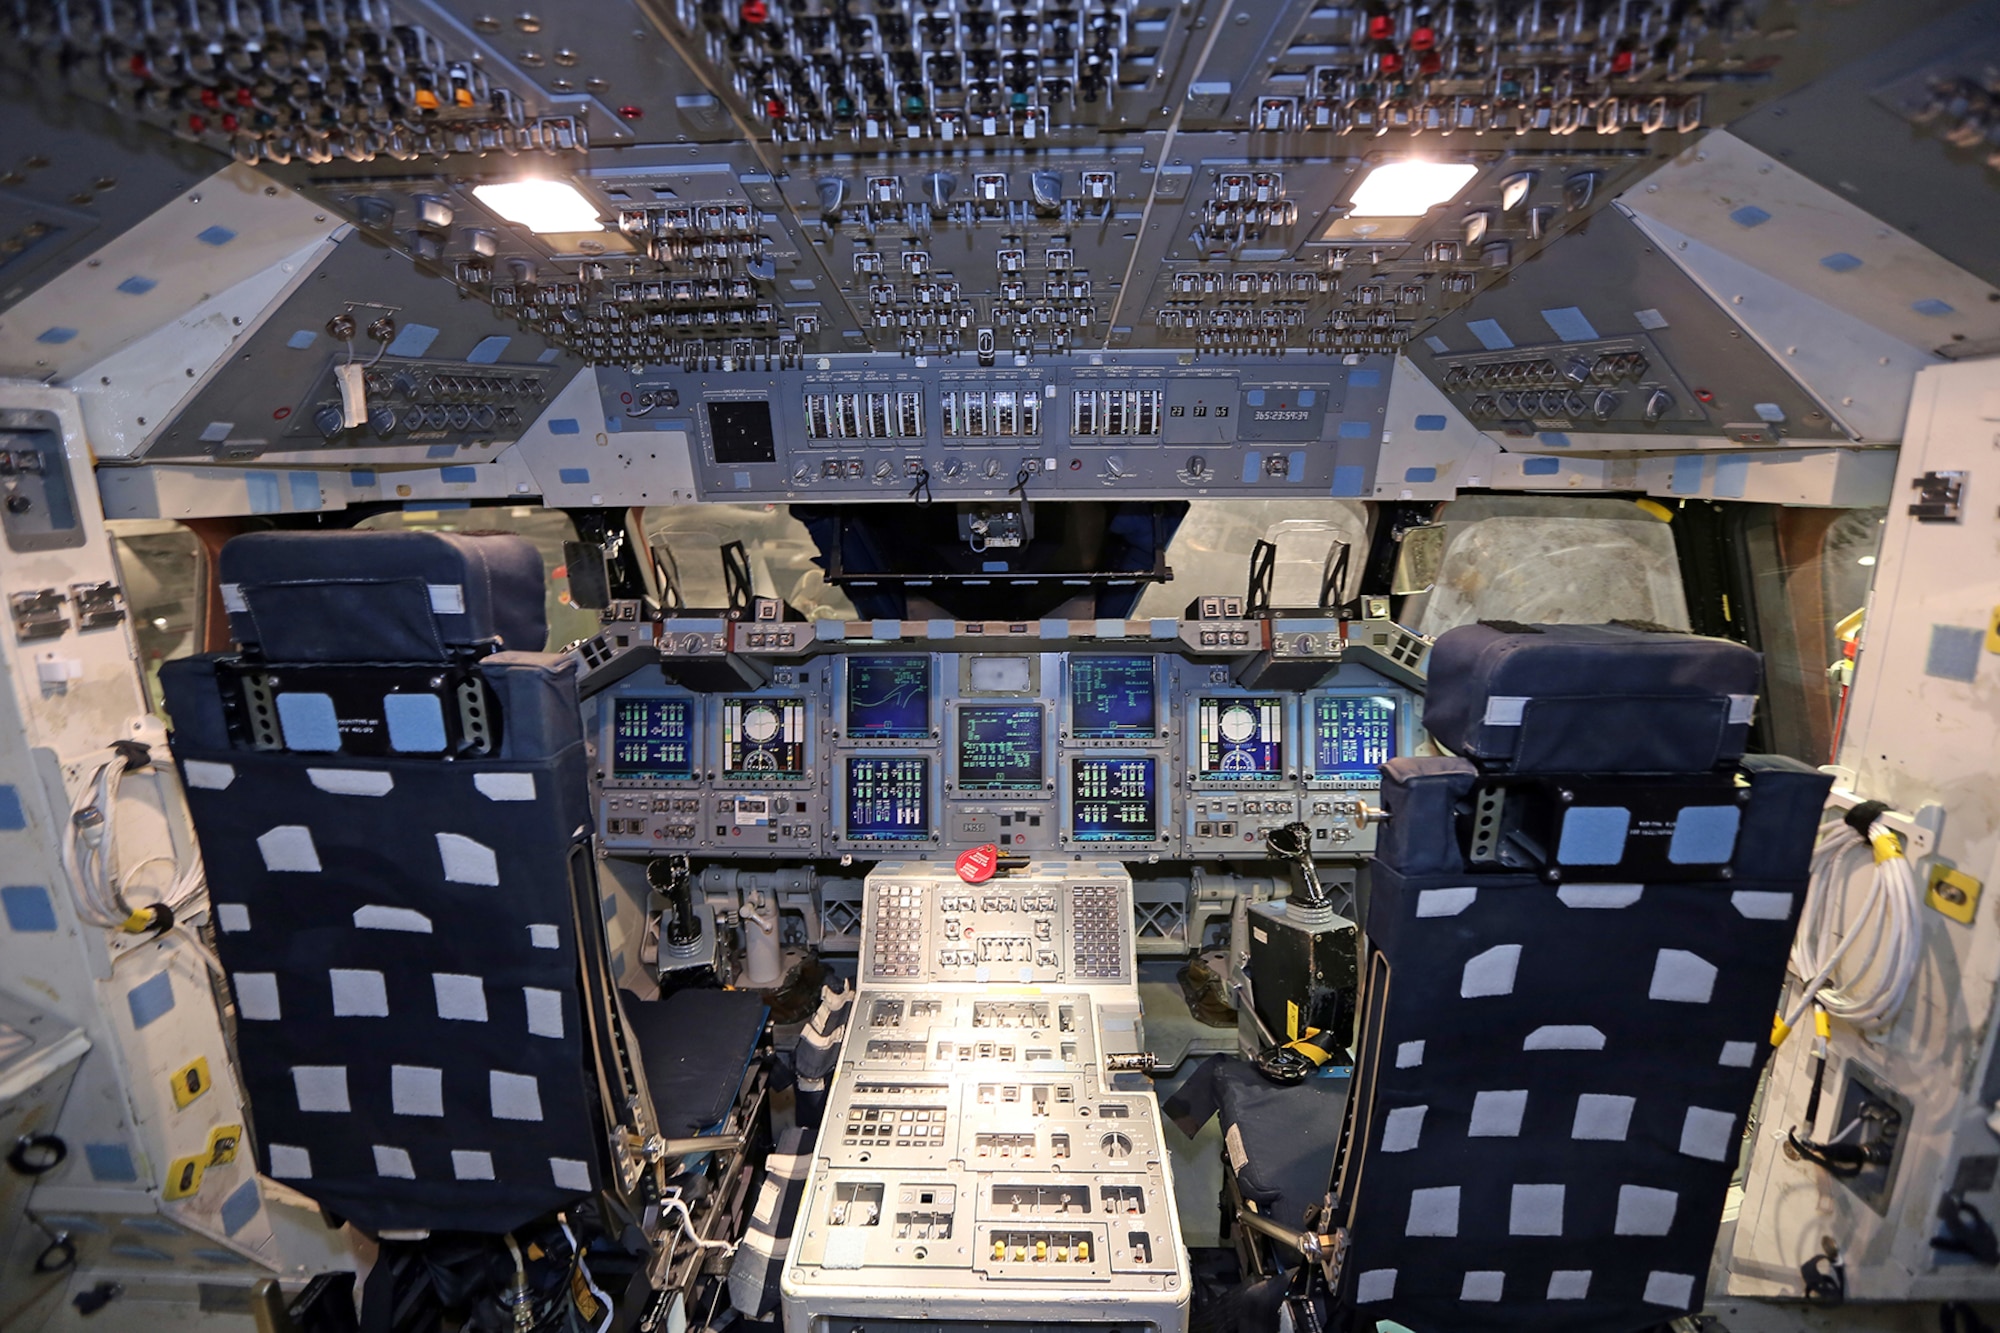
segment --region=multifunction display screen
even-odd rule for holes
[[[694,778],[693,718],[694,704],[691,700],[660,698],[620,698],[615,702],[612,768],[613,777],[640,780],[686,780]]]
[[[928,759],[918,756],[869,756],[850,756],[846,762],[846,834],[851,841],[916,841],[930,838]]]
[[[806,776],[806,707],[803,698],[727,697],[723,700],[722,729],[724,777],[729,779],[802,778]]]
[[[1379,779],[1378,766],[1397,756],[1395,700],[1387,697],[1348,695],[1319,695],[1311,703],[1315,778],[1342,780],[1374,785]]]
[[[1154,659],[1147,657],[1080,655],[1072,658],[1070,668],[1072,736],[1079,739],[1134,739],[1151,737],[1157,730]]]
[[[1158,837],[1156,802],[1156,759],[1149,757],[1091,757],[1072,758],[1071,781],[1071,836],[1081,842],[1153,841]]]
[[[1252,698],[1199,698],[1196,709],[1196,756],[1198,772],[1204,777],[1251,780],[1274,780],[1283,776],[1282,733],[1283,700],[1275,697]]]
[[[847,734],[852,738],[905,739],[928,738],[931,734],[930,719],[931,662],[927,656],[855,656],[847,659]]]
[[[958,712],[958,786],[965,790],[1038,790],[1044,779],[1044,711],[1038,706],[965,706]]]

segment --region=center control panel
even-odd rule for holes
[[[1000,1289],[1011,1307],[1044,1303],[1043,1326],[1103,1320],[1184,1329],[1191,1290],[1157,1101],[1144,1077],[1109,1072],[1108,1058],[1144,1049],[1132,946],[1132,882],[1119,862],[1038,861],[980,884],[966,884],[947,866],[884,861],[867,878],[856,1003],[783,1278],[787,1327],[808,1328],[842,1318],[889,1318],[918,1299],[930,1318],[977,1318]]]
[[[1360,856],[1372,852],[1374,835],[1357,817],[1357,803],[1375,803],[1381,763],[1414,750],[1420,704],[1414,692],[1352,662],[1338,663],[1309,690],[1250,689],[1235,685],[1229,667],[1156,646],[1049,652],[932,652],[887,642],[852,644],[776,667],[758,688],[697,690],[672,681],[661,667],[645,667],[589,701],[600,795],[598,830],[608,853],[800,858],[826,856],[933,858],[990,841],[1010,853],[1103,853],[1125,859],[1263,859],[1266,832],[1294,820],[1309,824],[1319,854]],[[1018,958],[967,948],[968,967],[1042,966],[1041,957],[1057,941],[1028,936]],[[945,939],[943,920],[925,923],[934,943]]]

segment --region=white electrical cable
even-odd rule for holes
[[[1893,1024],[1919,968],[1922,942],[1921,915],[1923,895],[1909,862],[1900,852],[1875,861],[1866,898],[1850,918],[1846,890],[1853,877],[1856,856],[1874,856],[1873,839],[1896,836],[1878,819],[1865,840],[1843,821],[1835,821],[1821,837],[1813,855],[1806,899],[1791,955],[1792,970],[1806,982],[1795,1005],[1784,1018],[1784,1031],[1796,1027],[1815,1000],[1832,1016],[1861,1029],[1878,1029]],[[1859,944],[1858,961],[1848,960]]]
[[[165,891],[143,906],[165,905],[178,917],[206,893],[205,876],[198,852],[192,851],[187,866],[167,852],[151,855],[122,870],[118,863],[117,821],[121,785],[129,763],[126,755],[113,749],[89,768],[73,797],[65,836],[61,845],[62,858],[79,916],[88,923],[106,929],[122,929],[135,913],[128,896],[139,874],[148,867],[164,863],[173,874]],[[172,782],[168,771],[155,765],[151,771],[156,783]],[[217,966],[209,950],[201,948],[204,959]],[[190,931],[181,934],[198,945]]]
[[[699,1248],[706,1250],[719,1250],[732,1255],[737,1248],[737,1243],[703,1239],[693,1231],[691,1215],[685,1202],[676,1196],[662,1200],[661,1207],[668,1212],[677,1211],[680,1231],[685,1238]]]

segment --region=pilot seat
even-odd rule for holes
[[[1759,683],[1760,658],[1747,647],[1639,624],[1535,626],[1484,622],[1447,631],[1431,649],[1425,727],[1453,757],[1398,758],[1384,766],[1385,823],[1367,890],[1356,1073],[1335,1174],[1328,1270],[1359,1328],[1608,1332],[1655,1327],[1703,1306],[1709,1263],[1769,1038],[1829,777],[1787,758],[1744,755]]]
[[[502,1261],[503,1303],[519,1300],[522,1274],[539,1311],[568,1301],[581,1310],[610,1291],[665,1289],[730,1225],[749,1183],[744,1152],[763,1131],[755,1067],[767,1024],[755,994],[685,990],[650,1003],[621,995],[606,945],[593,850],[589,771],[573,658],[544,653],[544,572],[533,544],[512,535],[263,532],[232,539],[219,556],[221,595],[237,650],[166,663],[161,674],[190,809],[205,863],[259,1170],[383,1243],[378,1278],[401,1246],[451,1242],[490,1267],[504,1236],[544,1262]],[[599,1271],[578,1284],[571,1263],[581,1247]]]

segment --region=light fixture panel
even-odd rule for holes
[[[526,227],[538,234],[591,232],[604,230],[597,208],[574,186],[564,181],[532,179],[474,187],[473,194],[481,203],[506,220]]]
[[[1475,164],[1406,160],[1385,163],[1370,170],[1351,197],[1349,217],[1418,217],[1457,196],[1479,171]]]

